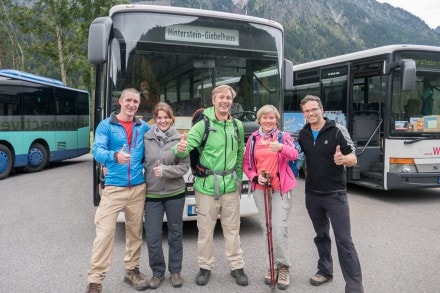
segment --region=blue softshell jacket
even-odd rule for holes
[[[100,122],[95,133],[94,142],[92,151],[94,159],[98,162],[104,164],[108,171],[105,177],[105,186],[115,186],[126,187],[135,186],[144,183],[145,179],[143,175],[143,168],[144,146],[143,142],[144,134],[151,128],[147,123],[135,117],[133,130],[132,141],[129,143],[124,127],[118,121],[115,113],[111,113],[110,117]],[[126,146],[125,151],[131,154],[131,161],[127,164],[117,164],[115,157],[115,153],[123,149],[124,145]]]

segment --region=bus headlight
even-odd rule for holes
[[[417,168],[415,164],[413,159],[409,158],[390,158],[390,172],[395,173],[417,173]]]

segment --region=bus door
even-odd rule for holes
[[[352,171],[350,179],[356,180],[356,184],[365,181],[367,186],[380,188],[383,184],[383,160],[381,143],[383,136],[383,123],[385,110],[386,76],[383,75],[383,60],[376,60],[372,61],[352,64],[351,73],[351,84],[350,95],[351,99],[350,124],[348,128],[352,138],[357,148],[356,153],[358,157],[358,165]]]

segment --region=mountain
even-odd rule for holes
[[[192,7],[245,14],[274,20],[282,24],[285,30],[285,57],[296,63],[300,63],[390,44],[407,44],[440,45],[440,26],[433,30],[420,18],[400,8],[396,8],[386,3],[380,3],[374,0],[247,0],[200,0],[195,1],[187,0],[175,0],[170,2],[173,6]]]

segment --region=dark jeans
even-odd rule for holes
[[[333,277],[333,265],[331,253],[331,240],[329,232],[331,222],[334,233],[338,254],[339,261],[341,266],[342,273],[346,283],[345,292],[363,292],[361,267],[358,257],[351,235],[349,206],[346,192],[339,192],[331,194],[320,194],[309,191],[306,191],[306,206],[314,227],[316,234],[314,241],[317,247],[319,256],[318,267],[318,274],[329,277]]]
[[[154,276],[159,277],[163,276],[166,268],[162,245],[162,231],[164,214],[166,214],[167,219],[169,252],[168,263],[168,269],[170,273],[180,273],[182,268],[183,248],[182,239],[183,241],[183,225],[182,216],[185,200],[185,196],[179,196],[157,201],[157,200],[150,201],[148,199],[145,204],[145,222],[144,224],[148,250],[149,264]]]

